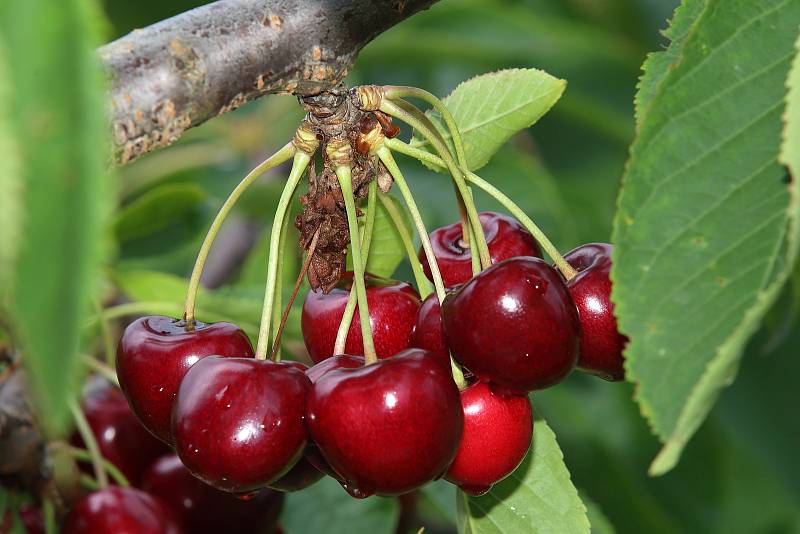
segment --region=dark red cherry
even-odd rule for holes
[[[506,215],[494,212],[481,212],[479,218],[487,242],[492,263],[496,263],[515,256],[528,256],[541,257],[541,251],[533,236],[514,219]],[[467,282],[472,277],[471,248],[465,249],[461,221],[435,230],[430,235],[432,246],[445,286],[450,287]],[[429,263],[423,249],[420,248],[418,256],[427,277],[432,280]]]
[[[45,534],[45,528],[43,515],[40,509],[30,505],[22,505],[17,511],[18,520],[22,527],[23,534]],[[10,510],[6,509],[0,516],[0,533],[5,534],[10,534],[17,531],[13,531],[15,520]]]
[[[442,362],[448,365],[450,356],[449,351],[444,339],[440,309],[440,305],[436,294],[432,293],[423,302],[419,310],[411,337],[411,346],[424,349],[439,356]]]
[[[395,495],[406,493],[442,475],[454,457],[462,431],[463,418],[458,390],[449,373],[435,355],[420,349],[409,349],[394,356],[357,369],[335,369],[322,376],[314,386],[308,400],[307,421],[311,435],[328,463],[345,482],[349,491],[365,496],[372,494]]]
[[[379,358],[385,358],[409,347],[409,338],[420,304],[419,294],[407,283],[373,276],[368,274],[365,278],[370,319],[376,351]],[[352,272],[347,272],[332,291],[327,294],[312,291],[307,294],[303,307],[301,319],[301,326],[306,347],[313,361],[318,362],[332,356],[337,333],[352,286]],[[345,348],[346,354],[363,354],[363,345],[357,308],[347,336]]]
[[[82,409],[96,439],[102,456],[116,466],[126,477],[131,484],[138,487],[142,474],[155,459],[169,452],[169,448],[147,431],[135,416],[121,392],[104,379],[94,376],[88,381],[85,388]],[[80,436],[75,434],[71,440],[78,446],[84,446]]]
[[[181,531],[174,517],[164,502],[157,498],[137,489],[109,486],[108,488],[91,493],[79,501],[68,514],[62,529],[62,534],[179,534]]]
[[[624,378],[624,365],[623,351],[627,342],[627,337],[619,333],[613,305],[610,298],[612,286],[610,278],[612,245],[601,243],[590,243],[578,247],[566,254],[565,258],[579,273],[567,282],[567,287],[578,310],[582,329],[582,335],[580,353],[578,364],[579,369],[611,381],[618,381]]]
[[[252,499],[242,500],[230,494],[211,487],[193,476],[176,455],[170,454],[160,458],[148,469],[143,478],[142,489],[159,498],[167,505],[182,528],[185,534],[215,534],[224,533],[231,534],[270,533],[275,525],[282,506],[283,494],[266,489],[259,491]]]
[[[531,403],[526,395],[511,395],[494,391],[487,383],[479,382],[461,391],[461,400],[464,416],[464,428],[457,455],[445,474],[445,479],[457,485],[465,492],[474,495],[480,495],[488,492],[493,484],[503,479],[516,469],[524,458],[531,444],[533,425]]]
[[[126,328],[118,346],[116,368],[121,387],[133,411],[148,430],[168,444],[174,444],[169,430],[172,406],[180,383],[187,370],[200,359],[213,355],[228,357],[253,357],[254,353],[247,335],[235,325],[225,322],[205,324],[197,321],[191,329],[182,321],[162,316],[147,316],[137,320]]]
[[[306,397],[311,384],[303,372],[293,366],[246,358],[223,358],[214,356],[203,359],[189,369],[181,383],[174,406],[172,428],[178,455],[193,474],[210,485],[226,491],[242,493],[259,489],[286,474],[300,457],[306,444],[307,434],[303,421]]]
[[[480,379],[491,382],[515,392],[522,392],[545,388],[559,382],[572,370],[578,357],[580,325],[576,308],[560,275],[541,259],[529,257],[517,257],[498,263],[480,273],[455,292],[448,294],[443,303],[442,314],[445,339],[454,357]]]

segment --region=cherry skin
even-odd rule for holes
[[[168,447],[146,430],[131,410],[122,393],[103,378],[93,376],[87,383],[82,404],[82,410],[96,439],[102,456],[117,467],[125,476],[131,484],[138,487],[142,474],[154,460],[169,451]],[[78,446],[85,446],[77,433],[71,440]]]
[[[367,274],[365,278],[370,319],[376,352],[379,358],[386,358],[409,347],[409,338],[420,304],[420,297],[410,284],[398,281],[377,277]],[[333,290],[327,294],[320,292],[309,292],[305,298],[301,318],[301,327],[305,344],[311,358],[316,363],[332,356],[337,333],[351,289],[353,277],[352,272],[347,272]],[[345,350],[346,354],[363,354],[363,346],[358,312],[357,307],[346,339]]]
[[[599,376],[610,381],[618,381],[624,378],[624,365],[623,351],[628,340],[626,336],[620,334],[614,314],[614,306],[610,298],[612,286],[610,278],[612,245],[601,243],[590,243],[578,247],[566,254],[565,258],[579,273],[567,282],[568,289],[577,308],[583,332],[578,366],[580,370]]]
[[[518,257],[501,262],[481,272],[455,292],[448,294],[443,303],[442,314],[445,339],[455,358],[479,378],[515,392],[522,392],[549,387],[567,376],[577,362],[580,334],[580,325],[576,308],[560,275],[540,258]]]
[[[192,328],[188,328],[185,322],[162,316],[147,316],[137,320],[126,328],[118,345],[116,368],[120,385],[133,411],[148,430],[163,441],[171,445],[173,441],[170,431],[170,420],[173,403],[180,383],[189,368],[200,359],[213,355],[228,357],[253,357],[254,351],[246,334],[238,327],[230,323],[207,323],[196,322]]]
[[[311,435],[328,463],[344,480],[348,490],[358,496],[378,495],[401,495],[441,476],[454,458],[462,431],[463,419],[458,390],[449,372],[440,363],[435,355],[420,349],[409,349],[394,356],[357,369],[335,369],[322,376],[313,387],[307,404],[307,421]]]
[[[306,397],[311,385],[304,373],[293,366],[246,358],[225,358],[214,356],[203,359],[189,369],[180,386],[174,406],[172,428],[178,455],[193,474],[208,484],[225,491],[243,493],[262,488],[287,473],[299,459],[307,442],[307,433],[303,422]]]
[[[419,310],[411,337],[411,346],[414,347],[424,349],[438,356],[442,362],[449,366],[450,362],[450,355],[449,350],[445,342],[440,310],[440,305],[436,294],[432,293],[423,302]]]
[[[514,219],[504,214],[493,212],[480,212],[479,217],[488,247],[492,264],[517,256],[526,256],[541,257],[541,249],[531,234]],[[435,230],[429,235],[445,287],[450,287],[467,282],[472,276],[471,249],[464,248],[464,244],[461,221]],[[429,280],[433,281],[428,259],[421,247],[418,256],[424,271]]]
[[[270,533],[275,525],[282,506],[283,495],[270,490],[262,490],[251,500],[242,500],[228,493],[223,492],[209,486],[193,476],[176,455],[170,454],[160,458],[148,469],[143,478],[142,489],[150,494],[159,498],[166,504],[186,534],[216,534],[224,532],[231,534]]]
[[[105,489],[93,492],[82,499],[73,507],[66,519],[61,534],[180,534],[181,531],[175,519],[164,502],[157,498],[137,489],[110,486]]]
[[[474,495],[480,495],[488,492],[493,484],[503,479],[516,469],[524,458],[530,446],[533,431],[532,410],[528,397],[524,395],[509,395],[494,391],[487,383],[479,382],[470,386],[461,392],[461,400],[464,416],[464,429],[457,455],[445,475],[445,479],[457,485],[465,492]]]
[[[45,528],[43,515],[40,509],[30,505],[23,505],[17,510],[18,520],[22,527],[25,534],[45,534]],[[6,510],[0,518],[0,533],[12,533],[15,519],[10,510]]]

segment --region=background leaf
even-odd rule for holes
[[[650,469],[661,474],[674,466],[682,450],[709,411],[722,388],[733,380],[743,346],[776,296],[795,255],[795,244],[784,241],[791,217],[785,171],[777,161],[786,78],[800,19],[800,3],[775,0],[754,3],[742,0],[709,0],[671,65],[651,60],[653,69],[668,69],[667,74],[646,72],[642,87],[651,87],[648,76],[662,78],[652,96],[631,153],[614,227],[614,297],[622,330],[632,338],[626,353],[628,379],[638,384],[636,400],[665,446]]]
[[[94,3],[86,0],[10,0],[0,4],[0,38],[4,45],[12,94],[12,116],[21,162],[20,172],[24,182],[24,245],[19,248],[11,304],[15,337],[22,350],[37,410],[47,430],[57,434],[65,429],[67,399],[73,392],[75,359],[79,343],[79,326],[83,321],[103,252],[105,218],[112,205],[111,182],[105,169],[107,159],[105,109],[103,79],[94,50],[100,39],[101,18]]]
[[[23,181],[20,171],[19,154],[14,129],[11,123],[12,117],[11,103],[13,99],[9,66],[6,59],[4,43],[0,39],[0,174],[1,178],[0,183],[0,309],[3,305],[5,294],[10,286],[21,230],[23,213],[20,207]]]
[[[458,522],[459,532],[473,534],[502,534],[512,532],[549,533],[589,533],[590,529],[586,508],[581,501],[563,461],[563,457],[553,432],[543,420],[536,420],[534,426],[534,437],[531,449],[517,470],[492,488],[490,492],[480,497],[470,497],[458,491]]]
[[[162,185],[151,189],[125,207],[116,215],[114,223],[114,231],[118,242],[125,242],[146,237],[161,231],[169,232],[172,225],[180,221],[188,219],[195,223],[200,219],[196,215],[207,196],[204,190],[196,184],[184,183]]]
[[[367,264],[367,271],[378,276],[391,277],[399,265],[406,256],[405,248],[393,222],[381,202],[376,202],[375,224]],[[396,201],[394,197],[387,195],[386,200],[394,204],[397,209],[403,216],[404,224],[408,231],[409,235],[416,235],[412,228],[405,204]]]
[[[468,168],[475,171],[485,165],[496,151],[515,133],[532,125],[548,111],[560,97],[566,86],[566,82],[537,69],[508,69],[475,77],[460,84],[442,101],[453,116],[463,138]],[[450,142],[450,136],[437,114],[431,110],[429,114],[446,140]],[[426,144],[424,140],[415,139],[411,142],[419,146]]]

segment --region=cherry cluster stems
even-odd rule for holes
[[[572,278],[578,273],[564,258],[546,235],[522,209],[507,196],[487,181],[471,171],[465,171],[467,181],[478,187],[494,198],[510,212],[533,236],[551,258],[567,280]],[[389,148],[403,154],[439,167],[444,167],[445,163],[440,157],[423,150],[418,149],[398,139],[388,139],[384,142]]]
[[[270,345],[270,329],[272,322],[273,306],[276,293],[276,284],[279,259],[280,240],[286,213],[300,181],[311,159],[311,155],[301,151],[297,151],[294,156],[293,164],[286,184],[281,195],[274,217],[274,223],[271,230],[267,278],[263,308],[256,353],[256,359],[266,360]]]
[[[96,481],[100,489],[105,489],[108,485],[108,477],[103,465],[103,458],[98,443],[86,418],[80,408],[74,400],[69,400],[69,408],[72,414],[76,428],[86,447],[89,453]]]
[[[195,319],[195,308],[196,298],[205,264],[209,253],[215,239],[226,218],[240,197],[256,179],[269,170],[289,160],[295,153],[296,149],[293,143],[289,142],[277,152],[265,160],[249,172],[234,189],[219,210],[206,235],[200,249],[191,274],[184,311],[184,320],[191,325]]]
[[[346,209],[349,232],[351,237],[350,242],[351,257],[353,264],[353,288],[356,292],[364,353],[365,363],[367,365],[377,362],[377,357],[372,336],[365,282],[365,270],[358,239],[358,223],[356,213],[354,196],[352,186],[351,167],[347,165],[338,165],[335,170],[341,189]]]
[[[408,208],[420,239],[429,264],[438,300],[441,305],[446,295],[443,280],[437,264],[430,239],[417,205],[400,169],[391,152],[384,144],[377,149],[376,153],[394,179],[395,183],[400,191]],[[461,390],[467,385],[460,367],[451,356],[451,369],[454,380]],[[411,262],[418,261],[415,256],[411,256]]]

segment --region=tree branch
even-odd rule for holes
[[[114,162],[124,164],[156,148],[172,144],[187,129],[268,93],[316,94],[336,85],[343,79],[362,47],[377,35],[420,10],[427,8],[437,0],[221,0],[133,32],[100,48],[101,58],[111,78],[110,110],[113,132]]]

